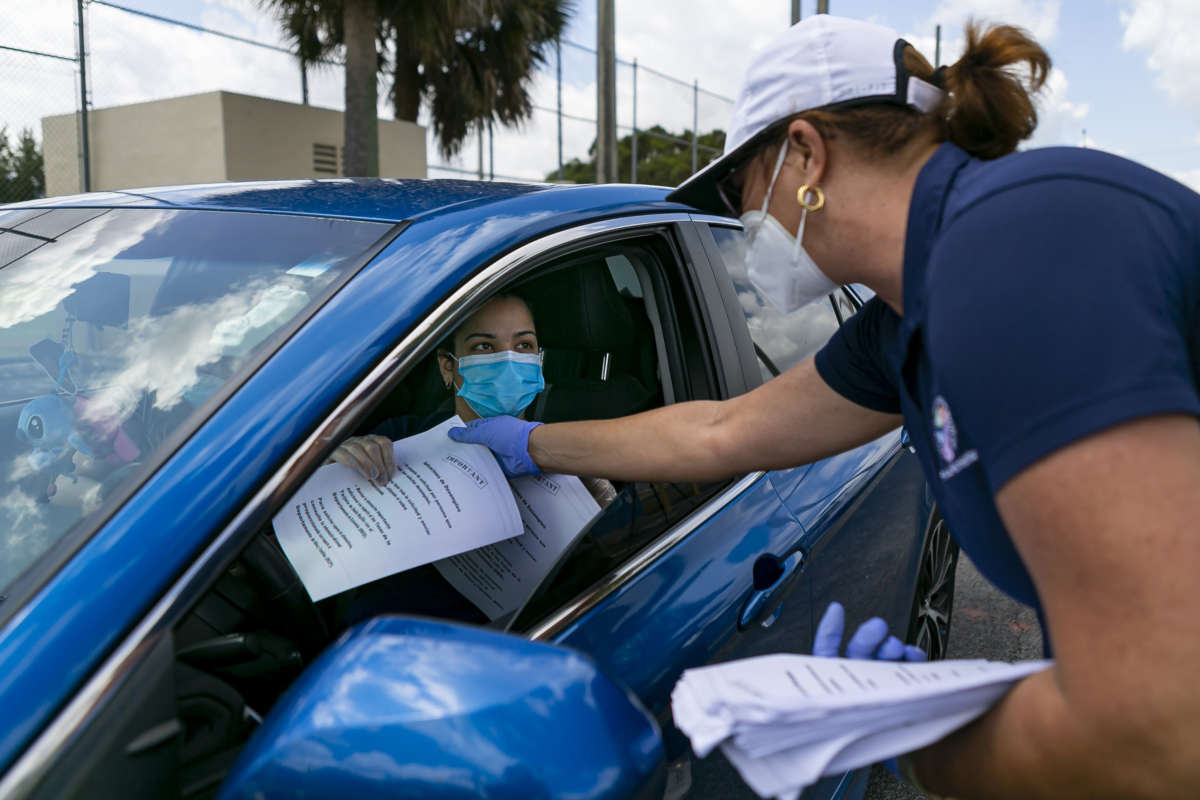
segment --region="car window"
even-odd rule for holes
[[[373,223],[246,213],[143,209],[60,209],[10,212],[0,216],[0,476],[0,594],[75,525],[86,519],[139,472],[162,459],[166,442],[177,440],[202,419],[195,412],[236,377],[274,337],[322,296],[390,226]]]
[[[739,229],[713,225],[711,229],[734,287],[759,359],[764,380],[785,371],[815,353],[832,335],[839,325],[839,319],[831,302],[813,302],[789,314],[781,311],[762,295],[747,278],[744,260],[745,250],[744,233]]]
[[[546,388],[531,401],[525,417],[546,423],[626,416],[679,400],[717,397],[718,391],[706,333],[699,324],[698,307],[671,241],[664,234],[642,235],[636,239],[573,251],[551,260],[499,290],[502,295],[517,295],[527,304],[534,320]],[[595,476],[584,483],[604,509],[540,588],[532,616],[560,606],[621,565],[691,513],[726,482],[712,484],[622,483]],[[479,611],[459,595],[430,567],[420,567],[377,582],[387,587],[364,586],[322,603],[337,629],[360,618],[358,609],[370,606],[370,613],[414,613],[480,623]],[[448,389],[438,366],[437,351],[456,347],[451,336],[425,348],[430,351],[356,429],[357,435],[378,434],[397,441],[437,425],[455,413],[455,392]]]

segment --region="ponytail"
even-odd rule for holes
[[[1052,66],[1049,56],[1025,31],[1012,26],[1002,25],[983,30],[973,21],[966,26],[966,48],[961,58],[954,64],[946,68],[944,82],[949,96],[940,113],[943,139],[953,142],[974,156],[985,159],[995,158],[1013,152],[1019,142],[1030,137],[1037,125],[1037,113],[1031,96],[1043,88]],[[1023,82],[1021,72],[1012,68],[1022,64],[1028,65],[1028,82]]]
[[[988,160],[1014,152],[1018,143],[1032,135],[1038,121],[1033,96],[1044,87],[1052,62],[1041,46],[1024,30],[1007,24],[985,28],[972,21],[966,25],[966,49],[955,64],[936,69],[910,45],[903,52],[904,67],[910,75],[933,83],[948,91],[944,103],[928,114],[912,108],[881,104],[841,109],[817,109],[799,113],[787,119],[806,118],[827,139],[844,133],[865,155],[883,159],[903,152],[919,138],[953,142],[973,156]],[[1019,65],[1027,65],[1027,79]]]

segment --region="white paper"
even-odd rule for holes
[[[320,467],[272,521],[278,540],[313,600],[319,600],[394,573],[519,535],[523,527],[508,483],[490,451],[481,445],[458,443],[448,438],[446,430],[463,424],[456,416],[430,430],[394,443],[397,472],[386,485],[375,485],[341,463]]]
[[[493,621],[514,611],[527,599],[561,554],[601,509],[578,477],[563,475],[539,475],[515,478],[509,481],[524,528],[524,533],[512,539],[438,561],[435,566],[444,577]]]
[[[685,671],[672,693],[672,709],[677,727],[689,737],[698,756],[703,757],[718,746],[754,791],[764,797],[792,798],[822,776],[834,775],[917,749],[938,740],[983,714],[1019,680],[1049,667],[1052,662],[1038,661],[1012,664],[974,660],[917,663],[850,660],[781,654],[741,660]]]

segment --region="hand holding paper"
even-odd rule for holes
[[[689,737],[697,756],[706,757],[717,745],[750,786],[762,797],[792,798],[822,776],[835,775],[926,746],[983,714],[1020,679],[1051,666],[1047,661],[1012,664],[974,660],[917,663],[870,661],[783,654],[753,658],[685,671],[672,693],[672,709],[677,727]]]
[[[340,463],[357,470],[363,477],[376,482],[388,482],[396,472],[396,462],[392,441],[385,436],[377,435],[368,435],[359,437],[351,437],[342,442],[330,456],[330,462]]]
[[[314,601],[394,573],[519,535],[524,528],[507,482],[494,459],[484,448],[450,441],[445,430],[460,422],[455,418],[393,446],[398,468],[390,479],[379,483],[367,480],[351,468],[337,462],[320,468],[272,521],[281,546]]]

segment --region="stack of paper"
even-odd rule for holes
[[[837,774],[909,752],[941,738],[985,712],[1019,679],[1049,667],[1052,662],[1040,661],[1013,664],[980,660],[956,660],[921,663],[850,660],[782,654],[748,659],[684,671],[672,694],[672,709],[677,727],[688,736],[697,755],[704,758],[718,745],[753,790],[762,797],[797,798],[801,790],[824,776]]]

